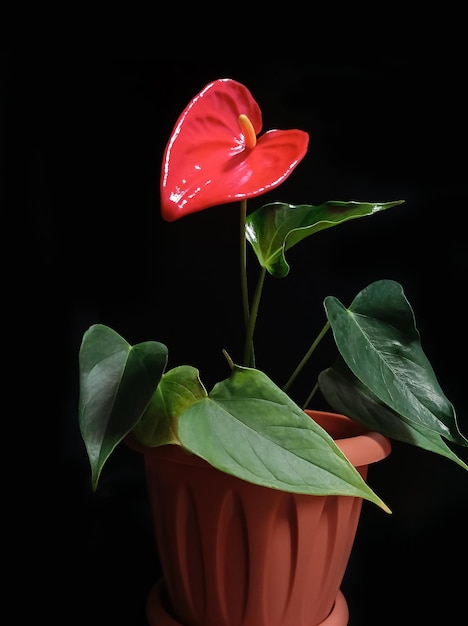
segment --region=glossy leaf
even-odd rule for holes
[[[419,424],[396,413],[386,406],[355,377],[343,361],[341,358],[331,367],[319,374],[319,383],[321,392],[331,407],[337,412],[342,413],[362,424],[371,431],[377,431],[392,439],[416,446],[448,458],[468,470],[467,464],[454,453],[437,433],[423,425]]]
[[[349,220],[372,215],[383,210],[403,204],[403,200],[382,203],[329,201],[321,205],[294,205],[277,202],[265,205],[246,217],[246,236],[253,248],[261,266],[265,268],[271,275],[281,278],[286,276],[290,269],[285,257],[285,252],[304,239],[315,233],[340,224]]]
[[[453,406],[443,393],[430,363],[422,349],[412,310],[399,283],[389,280],[375,281],[359,293],[347,310],[335,297],[327,297],[324,304],[338,350],[351,371],[379,400],[418,429],[426,429],[444,437],[449,441],[467,446],[468,441],[459,431]]]
[[[92,470],[92,485],[95,490],[103,466],[114,449],[132,429],[141,417],[158,385],[167,363],[167,349],[165,345],[153,341],[141,343],[132,347],[117,333],[106,326],[98,324],[90,327],[83,336],[79,356],[80,395],[79,400],[79,420],[80,430],[86,446]]]
[[[190,102],[178,118],[165,149],[162,165],[160,187],[162,217],[169,222],[184,216],[207,208],[261,195],[281,184],[291,173],[306,154],[309,136],[306,132],[299,130],[271,130],[258,138],[255,147],[246,147],[246,138],[239,122],[240,114],[246,115],[252,124],[254,133],[258,135],[262,128],[261,110],[248,89],[240,83],[231,79],[220,79],[208,84]]]
[[[208,398],[192,404],[179,418],[179,439],[185,447],[222,471],[259,485],[291,492],[319,495],[338,494],[365,498],[388,510],[386,506],[369,487],[335,444],[332,438],[319,426],[263,373],[257,370],[235,366],[229,379],[216,384]]]
[[[144,445],[152,447],[168,444],[180,443],[178,436],[178,418],[190,405],[208,396],[205,388],[200,380],[198,370],[190,366],[180,366],[170,370],[164,374],[156,391],[153,395],[149,405],[132,431],[133,435]]]

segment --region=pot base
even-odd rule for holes
[[[161,578],[153,587],[148,595],[146,611],[149,626],[185,626],[171,616],[166,610],[162,601],[163,580]],[[341,591],[338,591],[333,609],[330,615],[323,621],[319,624],[315,625],[311,624],[311,626],[347,626],[349,615],[348,606],[345,598]]]

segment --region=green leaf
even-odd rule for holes
[[[449,441],[467,446],[468,441],[459,431],[453,406],[443,393],[432,367],[422,349],[412,310],[399,283],[389,280],[381,280],[373,283],[359,293],[347,310],[335,297],[327,297],[324,302],[326,311],[339,352],[352,372],[379,400],[420,430],[427,429],[444,437]]]
[[[331,437],[319,426],[263,373],[258,370],[234,366],[230,378],[215,385],[209,397],[192,405],[179,418],[179,439],[185,447],[222,471],[258,485],[290,492],[318,495],[335,494],[366,498],[388,511],[387,507],[365,482],[357,471],[338,448]]]
[[[132,347],[118,334],[106,326],[97,324],[90,327],[83,336],[79,357],[80,395],[79,402],[79,420],[80,430],[86,446],[91,466],[93,489],[96,489],[102,467],[116,446],[130,431],[141,417],[158,385],[167,363],[167,349],[165,345],[154,341],[141,343]]]
[[[307,237],[315,233],[353,219],[372,215],[380,211],[403,204],[403,200],[380,203],[346,201],[330,201],[318,206],[310,205],[292,205],[278,202],[265,205],[250,214],[246,219],[246,237],[256,254],[260,264],[273,276],[281,278],[286,276],[290,269],[285,257],[285,252]]]
[[[208,395],[205,388],[200,380],[198,370],[191,366],[184,365],[172,369],[164,374],[147,408],[141,418],[131,432],[143,445],[154,447],[169,444],[180,444],[178,436],[178,417],[192,404]]]
[[[322,372],[319,376],[320,389],[326,400],[335,411],[342,413],[364,425],[367,429],[378,432],[392,439],[416,446],[448,458],[468,471],[468,466],[447,445],[440,436],[432,430],[420,425],[396,413],[383,403],[353,375],[341,358],[333,366]]]

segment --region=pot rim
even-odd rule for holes
[[[327,411],[306,409],[305,413],[326,430],[333,438],[337,446],[355,467],[365,466],[384,459],[391,453],[391,442],[389,438],[377,432],[367,430],[364,426],[342,414]],[[178,458],[179,462],[193,463],[196,459],[203,463],[206,461],[175,444],[170,444],[154,448],[147,447],[140,443],[130,433],[125,439],[126,445],[135,451],[143,454],[150,453],[161,455],[166,451],[173,457],[174,447],[186,453]]]
[[[368,430],[364,426],[344,415],[327,411],[311,410],[304,410],[307,414],[324,428],[333,437],[336,444],[354,466],[359,467],[382,460],[390,454],[391,450],[391,442],[389,438],[377,432]],[[338,431],[341,431],[344,435],[335,436]]]

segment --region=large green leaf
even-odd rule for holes
[[[84,333],[79,355],[80,394],[79,403],[79,426],[87,449],[92,471],[92,485],[95,490],[103,466],[111,453],[136,424],[145,410],[164,372],[167,362],[167,349],[165,345],[154,341],[141,343],[132,347],[118,333],[103,325],[98,324],[92,326]]]
[[[208,395],[205,388],[200,380],[198,370],[192,366],[184,365],[172,369],[164,374],[149,404],[141,418],[133,429],[132,433],[143,445],[154,447],[169,444],[180,443],[178,436],[178,418],[189,406]]]
[[[377,431],[392,439],[414,445],[446,457],[468,470],[468,466],[448,447],[439,434],[426,427],[397,414],[385,405],[356,378],[340,357],[333,366],[322,372],[319,376],[320,389],[326,400],[335,411],[342,413],[359,422],[372,431]]]
[[[260,264],[272,275],[278,277],[285,277],[289,272],[289,267],[284,253],[299,242],[317,232],[335,226],[349,220],[372,215],[380,211],[403,204],[403,199],[394,202],[377,203],[346,201],[329,201],[319,206],[309,205],[292,205],[278,202],[264,205],[246,217],[246,237],[256,254]]]
[[[338,349],[347,365],[356,377],[383,403],[410,422],[418,429],[427,429],[444,437],[449,441],[467,446],[468,441],[459,431],[453,406],[443,393],[432,367],[422,349],[412,310],[399,283],[389,280],[381,280],[373,283],[360,292],[347,310],[335,297],[327,297],[324,302],[326,311]]]
[[[185,447],[222,471],[258,485],[292,492],[317,495],[336,494],[366,498],[388,511],[388,508],[370,488],[338,448],[331,437],[319,426],[263,373],[257,370],[235,366],[229,379],[216,384],[208,398],[192,404],[179,418],[179,439]]]

